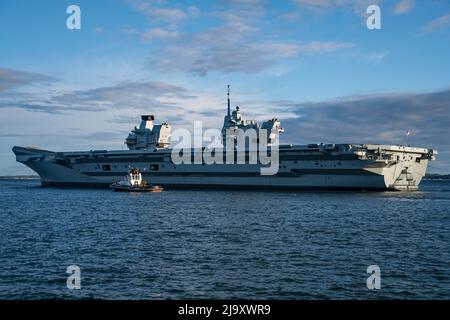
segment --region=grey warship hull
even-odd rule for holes
[[[432,149],[390,145],[348,144],[334,145],[285,145],[279,147],[279,171],[273,175],[260,175],[261,165],[245,163],[241,164],[173,164],[171,157],[171,149],[112,151],[101,150],[82,152],[53,152],[36,148],[16,147],[12,148],[17,160],[40,174],[42,186],[98,187],[107,187],[122,177],[130,167],[139,168],[145,179],[165,188],[192,188],[290,190],[389,190],[412,191],[417,190],[427,168],[429,161],[434,159],[436,152]]]

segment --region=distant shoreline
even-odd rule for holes
[[[39,180],[40,178],[40,176],[36,175],[24,175],[22,176],[0,176],[0,180]]]
[[[444,174],[446,175],[438,174],[426,174],[424,178],[422,179],[427,180],[450,180],[450,174]]]

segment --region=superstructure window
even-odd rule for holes
[[[111,171],[111,165],[107,164],[109,165],[102,165],[102,170],[105,171]]]
[[[153,171],[158,171],[159,169],[159,165],[155,164],[153,164],[150,166],[150,170]]]

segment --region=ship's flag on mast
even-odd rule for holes
[[[408,129],[406,133],[407,141],[407,145],[409,146],[411,145],[410,141],[410,137],[413,133],[414,132],[410,129]]]

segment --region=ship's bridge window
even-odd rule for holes
[[[102,165],[102,170],[105,171],[111,171],[111,165],[107,164],[108,165]]]

